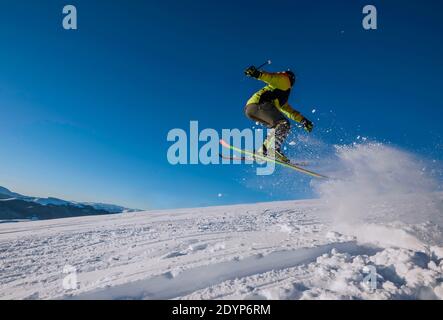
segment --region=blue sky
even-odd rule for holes
[[[440,1],[370,1],[378,7],[379,27],[378,31],[364,31],[361,25],[363,1],[303,1],[283,0],[273,4],[268,1],[107,1],[103,0],[71,1],[78,9],[79,31],[62,30],[62,11],[65,1],[8,0],[0,2],[0,123],[1,149],[0,184],[19,192],[42,196],[55,196],[74,200],[110,202],[145,209],[215,205],[309,197],[309,179],[292,175],[288,178],[300,181],[295,190],[277,192],[274,179],[284,179],[286,173],[278,172],[272,181],[260,180],[259,187],[249,168],[242,166],[170,166],[166,159],[168,131],[173,128],[189,128],[189,120],[198,120],[202,128],[247,128],[253,125],[243,114],[244,103],[261,84],[243,77],[242,70],[250,64],[258,64],[269,58],[275,63],[268,70],[292,68],[300,78],[289,102],[308,116],[315,107],[317,128],[313,136],[329,144],[352,141],[358,134],[394,144],[439,160],[442,154],[442,124],[443,24],[440,18],[443,6]]]

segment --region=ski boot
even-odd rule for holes
[[[290,159],[289,159],[279,150],[275,150],[275,159],[278,161],[285,163],[290,163]]]
[[[254,152],[254,158],[255,162],[256,162],[261,165],[262,164],[266,163],[266,160],[262,159],[268,157],[267,149],[266,149],[265,145],[262,145],[262,147]]]
[[[264,142],[262,147],[254,153],[262,157],[266,157],[271,159],[275,159],[277,161],[285,163],[290,163],[290,161],[281,151],[281,147],[286,138],[288,134],[290,129],[290,123],[286,120],[282,120],[275,126],[275,130],[270,134],[268,136]]]
[[[261,148],[254,153],[259,157],[255,157],[256,162],[260,164],[261,164],[267,161],[259,158],[264,157],[271,159],[275,159],[277,161],[285,163],[290,163],[290,160],[279,150],[272,147],[273,141],[272,143],[272,138],[270,139],[265,141]]]

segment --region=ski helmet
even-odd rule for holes
[[[296,77],[295,73],[290,70],[288,70],[285,72],[288,77],[289,77],[291,84],[291,86],[294,85],[295,81],[296,81]]]

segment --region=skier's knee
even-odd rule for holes
[[[244,111],[246,116],[250,119],[255,121],[256,119],[256,112],[257,106],[254,104],[248,104],[250,105],[246,105]]]
[[[287,129],[289,131],[291,127],[291,124],[289,120],[285,119],[283,123],[284,123],[284,125]]]
[[[273,128],[277,130],[279,129],[281,130],[285,130],[289,131],[291,127],[289,120],[285,119],[283,120],[279,120],[281,121],[276,122]]]

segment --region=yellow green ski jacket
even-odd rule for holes
[[[293,120],[297,122],[301,122],[303,118],[302,114],[291,107],[288,103],[289,96],[292,88],[290,80],[288,76],[284,73],[273,73],[263,72],[258,79],[268,84],[258,92],[257,92],[248,100],[247,105],[252,104],[257,104],[265,102],[269,102],[273,103],[276,108],[288,118]]]

